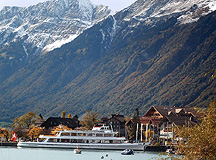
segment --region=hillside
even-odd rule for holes
[[[1,82],[0,92],[1,116],[1,121],[11,121],[13,118],[29,111],[33,111],[44,116],[59,116],[63,108],[68,113],[82,115],[88,110],[95,111],[104,116],[112,113],[133,114],[136,107],[139,108],[141,114],[144,114],[147,109],[152,105],[175,106],[197,106],[204,107],[208,105],[210,101],[215,100],[216,85],[214,81],[210,80],[210,74],[205,77],[205,73],[215,68],[216,64],[216,29],[214,24],[216,24],[216,12],[209,13],[206,16],[200,15],[199,20],[188,23],[178,21],[182,13],[163,16],[151,19],[151,24],[133,18],[129,21],[124,19],[132,16],[127,9],[102,21],[80,34],[73,42],[66,44],[59,48],[40,56],[40,58],[31,61],[27,61],[20,69]],[[9,72],[2,69],[0,74]],[[8,62],[8,65],[13,65],[13,62]]]

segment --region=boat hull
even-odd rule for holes
[[[109,150],[124,150],[129,148],[130,149],[138,151],[144,151],[145,149],[145,144],[143,143],[131,143],[113,144],[104,144],[96,143],[98,144],[90,143],[55,143],[49,142],[51,143],[37,142],[20,142],[16,145],[19,147],[23,147],[40,148],[62,148],[66,149],[66,148],[70,149],[74,149],[77,148],[78,145],[79,149],[84,149]]]

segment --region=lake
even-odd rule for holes
[[[154,158],[159,158],[158,153],[159,152],[148,152],[136,151],[135,150],[134,155],[121,155],[121,151],[117,151],[95,150],[82,150],[82,154],[74,154],[73,150],[67,149],[57,149],[27,148],[6,147],[0,147],[0,160],[102,160],[101,157],[104,156],[104,160],[148,160]],[[108,156],[107,157],[104,155],[108,154]]]

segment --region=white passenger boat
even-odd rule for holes
[[[125,139],[125,137],[115,137],[115,133],[107,126],[102,125],[104,126],[95,126],[92,130],[88,131],[72,130],[68,130],[56,131],[57,135],[40,135],[39,137],[39,141],[37,142],[18,142],[17,146],[20,147],[28,147],[47,148],[77,148],[77,146],[81,149],[92,149],[113,150],[123,150],[129,148],[135,150],[143,151],[145,147],[145,143],[128,143]]]

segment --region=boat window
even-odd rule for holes
[[[78,133],[78,136],[84,136],[84,133]]]
[[[104,134],[104,137],[112,137],[112,134]]]
[[[69,139],[61,139],[61,142],[66,143],[70,142],[69,141]]]
[[[57,139],[50,138],[49,140],[48,138],[48,142],[57,142]]]
[[[70,133],[61,133],[61,136],[70,136]]]
[[[45,138],[39,138],[38,140],[39,142],[43,142],[47,139]]]
[[[76,133],[71,133],[71,136],[76,136]]]
[[[79,143],[83,143],[83,139],[78,139],[77,142]]]
[[[92,136],[92,133],[88,133],[87,136]]]
[[[114,143],[120,143],[120,141],[116,141],[118,140],[114,141]]]
[[[103,134],[96,134],[96,137],[103,137]]]

